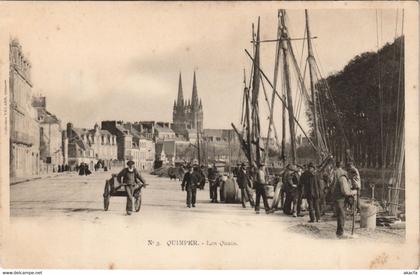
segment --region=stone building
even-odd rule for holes
[[[32,106],[32,89],[33,85],[31,81],[31,65],[29,61],[24,55],[20,44],[16,38],[9,42],[9,79],[10,101],[10,178],[23,177],[30,177],[39,174],[39,124],[37,120],[37,112]]]
[[[132,123],[128,122],[123,124],[122,124],[124,128],[128,130],[130,135],[132,136],[133,146],[134,148],[138,148],[138,157],[135,158],[138,160],[138,165],[139,169],[144,170],[150,170],[153,168],[153,164],[155,159],[155,145],[152,137],[146,132],[146,134],[142,134],[141,129],[139,129]],[[135,153],[137,152],[132,152]]]
[[[40,157],[41,163],[40,168],[40,172],[43,173],[57,172],[59,166],[63,165],[63,156],[62,135],[61,122],[56,116],[49,112],[46,108],[46,97],[33,97],[32,105],[37,111],[37,118],[39,122],[40,130]]]
[[[103,162],[105,166],[110,167],[114,161],[116,161],[118,157],[117,137],[106,130],[100,128],[96,123],[93,129],[78,128],[74,128],[70,122],[67,126],[68,154],[69,165],[78,164],[82,162],[88,163],[91,169],[99,160]]]
[[[173,121],[172,128],[178,136],[184,136],[187,140],[189,136],[188,130],[194,129],[200,132],[203,130],[203,107],[201,99],[198,98],[197,84],[195,71],[194,73],[193,79],[192,98],[185,101],[183,95],[182,78],[180,73],[179,77],[178,94],[177,98],[174,102],[173,111]]]
[[[112,135],[116,136],[117,146],[117,159],[122,162],[129,160],[134,160],[136,169],[141,169],[141,160],[139,143],[138,141],[140,137],[137,134],[127,123],[124,127],[124,123],[122,121],[102,121],[101,126],[102,129],[109,131]]]
[[[151,121],[138,121],[133,124],[134,128],[138,130],[144,137],[153,139],[156,142],[160,140],[173,140],[177,139],[176,134],[172,129],[170,124],[169,122]]]
[[[82,135],[87,132],[83,129],[78,128],[74,128],[72,123],[68,123],[65,131],[63,131],[63,144],[67,144],[64,150],[66,152],[64,153],[65,165],[69,166],[71,170],[73,170],[82,163],[88,164],[90,169],[92,170],[96,161],[95,156],[94,150],[90,147],[87,136]]]

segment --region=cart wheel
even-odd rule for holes
[[[106,185],[105,185],[103,197],[104,197],[104,210],[107,211],[109,207],[110,199],[110,186],[108,181],[106,181]]]
[[[140,211],[141,205],[141,194],[139,194],[137,198],[136,196],[135,203],[135,211],[138,212]]]

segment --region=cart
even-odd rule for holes
[[[111,197],[127,197],[127,193],[124,189],[125,184],[120,184],[116,179],[117,175],[113,173],[111,179],[106,180],[103,196],[104,200],[104,209],[106,212],[109,208],[110,200]],[[133,191],[133,196],[135,200],[135,211],[139,213],[141,206],[141,189],[146,185],[144,184],[139,184],[137,188]]]

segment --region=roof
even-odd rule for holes
[[[102,129],[98,130],[99,134],[102,135],[108,136],[113,135],[107,130],[103,130]],[[94,133],[95,135],[95,131],[94,129],[90,129],[89,131],[88,129],[88,133],[93,135]]]
[[[55,115],[47,111],[46,109],[42,108],[37,108],[38,114],[38,118],[39,118],[41,123],[54,124],[60,124],[61,122]]]
[[[76,144],[84,150],[86,150],[90,149],[90,148],[89,144],[82,139],[81,140],[81,135],[83,134],[87,134],[88,132],[88,130],[83,128],[72,128],[73,132],[77,135],[76,136],[74,140]]]
[[[89,130],[85,128],[72,128],[75,133],[80,137],[81,135],[85,135],[89,133]]]
[[[118,124],[116,126],[117,130],[121,132],[122,134],[126,135],[130,135],[129,130],[124,127],[122,126],[124,125]]]
[[[156,124],[155,129],[156,130],[159,132],[164,133],[173,133],[175,132],[171,129],[167,127],[164,127],[158,126]]]

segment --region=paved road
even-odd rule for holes
[[[262,211],[258,216],[250,207],[243,209],[240,204],[214,204],[209,202],[209,193],[208,189],[198,191],[196,208],[186,208],[185,198],[186,193],[181,191],[179,181],[156,177],[148,174],[144,174],[149,186],[143,190],[143,201],[141,211],[130,216],[126,216],[125,209],[126,198],[120,197],[111,197],[109,211],[105,212],[103,208],[103,191],[105,180],[110,177],[111,172],[98,172],[88,176],[79,176],[75,174],[67,174],[56,177],[26,182],[11,186],[11,217],[63,217],[96,223],[115,221],[117,219],[129,219],[133,222],[150,221],[163,222],[172,226],[181,223],[195,223],[200,220],[204,224],[216,224],[244,226],[271,225],[294,232],[306,234],[318,238],[335,239],[335,221],[329,216],[324,217],[324,222],[311,225],[307,223],[308,217],[294,218],[278,213],[267,215]],[[357,229],[362,235],[370,239],[380,239],[388,236],[387,232],[380,229],[374,234]],[[350,220],[346,225],[349,231],[351,224]],[[392,236],[396,235],[394,230]]]
[[[11,217],[57,216],[80,217],[87,219],[97,219],[101,217],[126,216],[125,211],[126,198],[120,197],[111,197],[109,211],[105,212],[103,208],[103,191],[105,180],[110,177],[111,172],[100,172],[87,176],[80,176],[73,174],[21,183],[11,187]],[[179,181],[156,177],[148,174],[144,174],[148,185],[143,191],[143,200],[141,212],[128,218],[137,219],[139,215],[143,218],[161,218],[177,220],[181,218],[190,220],[211,219],[218,219],[222,216],[226,218],[230,217],[240,221],[256,215],[251,208],[243,209],[240,204],[213,204],[209,202],[209,192],[207,188],[198,191],[196,208],[186,208],[185,198],[186,193],[181,191]],[[266,216],[264,213],[259,216]]]
[[[110,209],[106,213],[103,209],[103,191],[105,180],[110,177],[111,172],[99,172],[86,177],[72,174],[17,184],[10,187],[11,207],[11,221],[7,241],[4,246],[10,258],[5,258],[5,264],[35,267],[83,267],[118,268],[131,266],[152,268],[177,266],[201,268],[222,266],[235,268],[268,267],[292,268],[296,266],[310,268],[316,266],[325,259],[331,259],[338,263],[351,263],[343,260],[350,256],[343,248],[343,242],[352,244],[353,248],[368,249],[372,253],[380,254],[384,246],[377,246],[378,241],[395,250],[395,245],[403,241],[404,231],[392,232],[381,229],[371,232],[357,228],[356,232],[360,238],[338,242],[335,237],[335,221],[328,215],[323,223],[307,224],[308,217],[294,218],[278,212],[270,215],[262,214],[257,215],[251,208],[243,209],[240,204],[210,204],[208,189],[198,192],[197,208],[187,208],[185,202],[185,192],[180,191],[180,182],[145,174],[145,178],[150,185],[143,191],[143,202],[141,211],[130,216],[125,213],[125,197],[111,197]],[[200,243],[200,249],[193,250],[187,246],[170,245],[173,240],[194,240]],[[354,267],[366,267],[371,259],[367,258],[350,266]],[[302,248],[310,256],[303,261],[299,260]],[[195,251],[186,258],[178,255],[189,251]],[[126,258],[127,251],[140,253]],[[22,249],[28,252],[24,258],[21,253]],[[347,222],[346,229],[350,230],[351,222]],[[225,245],[230,249],[218,250]],[[212,258],[207,257],[212,250]],[[148,253],[146,257],[142,253]]]

